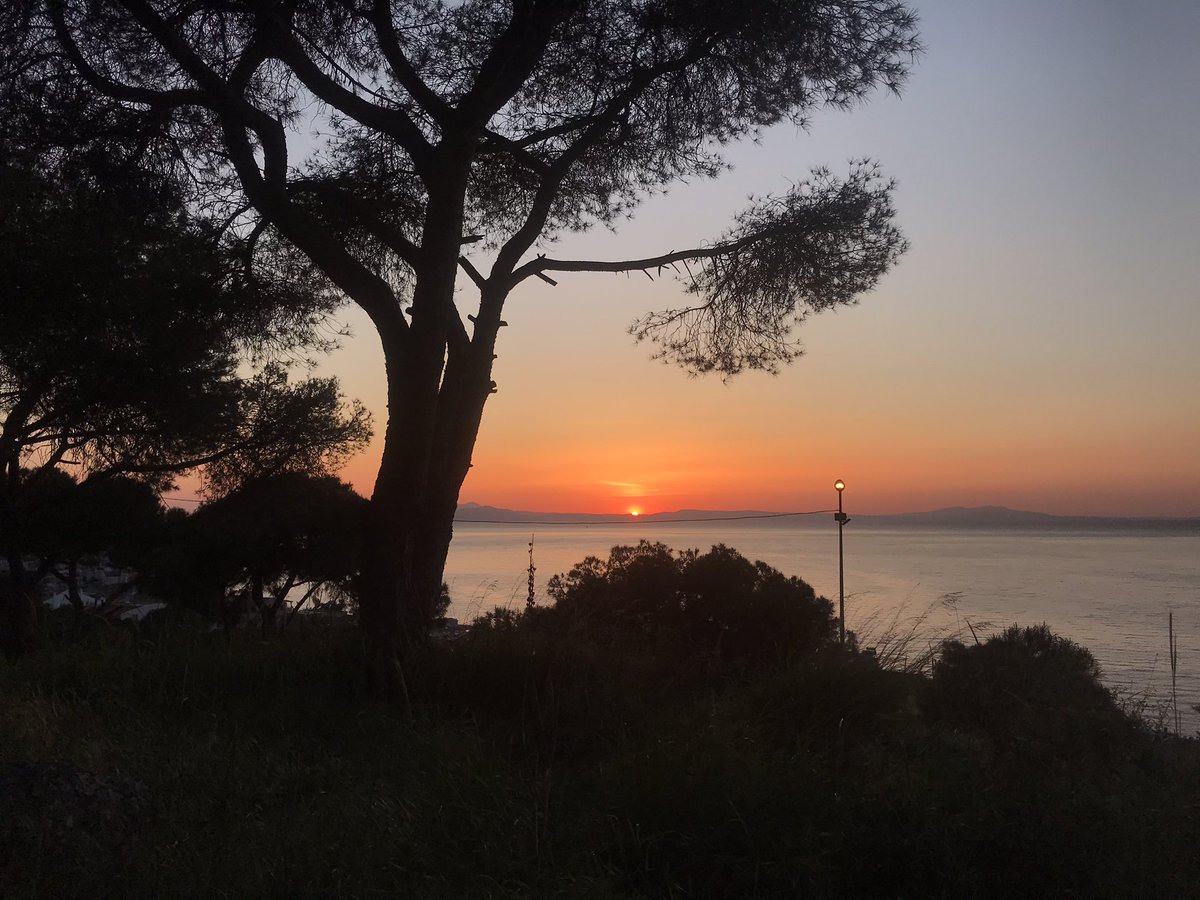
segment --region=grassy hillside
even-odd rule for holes
[[[930,675],[888,671],[868,657],[821,641],[796,653],[728,654],[699,631],[657,631],[651,623],[574,614],[566,592],[555,610],[492,615],[460,640],[432,644],[411,678],[413,718],[371,704],[360,682],[358,636],[350,623],[315,626],[268,641],[241,634],[230,641],[170,625],[152,636],[108,628],[0,668],[0,880],[4,897],[893,897],[1188,897],[1200,882],[1200,763],[1194,742],[1167,738],[1125,713],[1098,683],[1090,653],[1041,629],[1012,630],[979,646],[949,645]]]

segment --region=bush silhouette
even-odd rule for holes
[[[1000,745],[1011,746],[1014,742],[1099,749],[1116,746],[1111,739],[1133,727],[1130,719],[1121,711],[1110,692],[1100,683],[1100,670],[1093,655],[1086,648],[1055,634],[1045,624],[1031,627],[1014,626],[980,644],[968,647],[956,641],[947,642],[933,671],[930,696],[935,716],[953,726],[984,732]]]
[[[762,562],[752,562],[725,545],[717,545],[703,555],[694,550],[674,552],[661,543],[641,542],[636,546],[615,546],[606,561],[590,556],[564,575],[555,575],[548,586],[556,614],[545,618],[656,638],[687,641],[721,659],[785,658],[830,644],[835,638],[831,604],[800,579],[786,576]]]
[[[699,643],[718,649],[724,658],[741,658],[764,654],[780,658],[814,650],[834,641],[834,623],[831,602],[817,596],[811,587],[799,578],[786,576],[762,562],[751,563],[737,552],[723,545],[716,545],[706,554],[687,560],[680,571],[680,585],[684,598],[682,614],[685,628]]]

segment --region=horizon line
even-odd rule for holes
[[[497,520],[472,520],[460,518],[460,513],[469,513],[471,507],[516,515],[565,517],[572,516],[613,519],[617,523],[634,523],[672,515],[695,514],[706,518],[697,518],[690,521],[721,521],[797,517],[836,513],[836,509],[793,511],[760,510],[751,508],[727,509],[683,508],[653,512],[607,512],[531,510],[497,506],[464,500],[456,508],[455,521],[467,523],[490,524]],[[1072,519],[1182,522],[1200,520],[1200,513],[1180,515],[1128,515],[1073,513],[1066,514],[1016,509],[997,504],[986,504],[978,506],[952,506],[892,513],[857,512],[856,518],[894,518],[929,515],[951,512],[977,513],[989,511],[1054,519]],[[540,522],[526,521],[505,524],[571,524],[560,522]]]

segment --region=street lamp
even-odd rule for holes
[[[834,515],[839,527],[839,624],[840,642],[844,647],[845,641],[845,619],[844,584],[843,527],[850,519],[842,510],[842,494],[846,486],[844,481],[839,478],[834,485],[838,498],[838,512]]]

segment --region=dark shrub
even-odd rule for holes
[[[592,627],[580,627],[551,610],[536,609],[520,613],[499,608],[475,620],[468,632],[452,641],[430,647],[413,682],[414,693],[439,714],[470,720],[498,746],[513,750],[526,762],[587,757],[611,751],[611,747],[638,734],[638,741],[662,726],[664,711],[676,713],[690,704],[700,666],[682,665],[678,655],[656,653],[653,643],[636,634],[622,644],[619,633],[610,633],[607,640],[597,640]]]
[[[892,726],[917,719],[917,705],[914,699],[920,692],[923,680],[918,676],[882,669],[867,657],[857,654],[815,653],[784,668],[765,674],[749,683],[744,692],[749,712],[772,746],[791,751],[801,746],[817,750],[878,738]]]
[[[719,652],[723,659],[738,659],[767,655],[775,658],[787,658],[799,653],[808,653],[833,641],[834,633],[831,602],[817,597],[812,587],[798,578],[786,576],[762,562],[753,563],[725,545],[716,545],[707,554],[684,560],[679,584],[683,595],[683,621],[688,633],[700,643]]]
[[[1102,751],[1121,745],[1118,739],[1133,729],[1133,723],[1120,710],[1109,691],[1100,682],[1100,670],[1090,651],[1052,632],[1045,624],[1031,627],[1014,626],[978,645],[968,647],[956,641],[947,642],[934,668],[930,695],[934,716],[951,725],[985,732],[1001,746],[1011,746],[1018,742],[1037,745],[1089,747]]]
[[[633,633],[675,641],[684,640],[723,660],[782,659],[817,649],[834,641],[832,605],[800,579],[786,576],[762,562],[752,562],[722,544],[701,555],[694,551],[674,552],[662,544],[643,541],[636,546],[615,546],[607,562],[590,556],[566,574],[552,577],[548,591],[555,602],[554,615],[544,618],[544,624],[575,628],[582,622],[611,631]]]
[[[679,577],[682,559],[695,554],[676,555],[666,545],[642,540],[637,546],[615,546],[606,562],[590,555],[564,575],[554,575],[547,587],[557,609],[570,618],[595,624],[655,632],[665,626],[677,628],[680,608]]]

